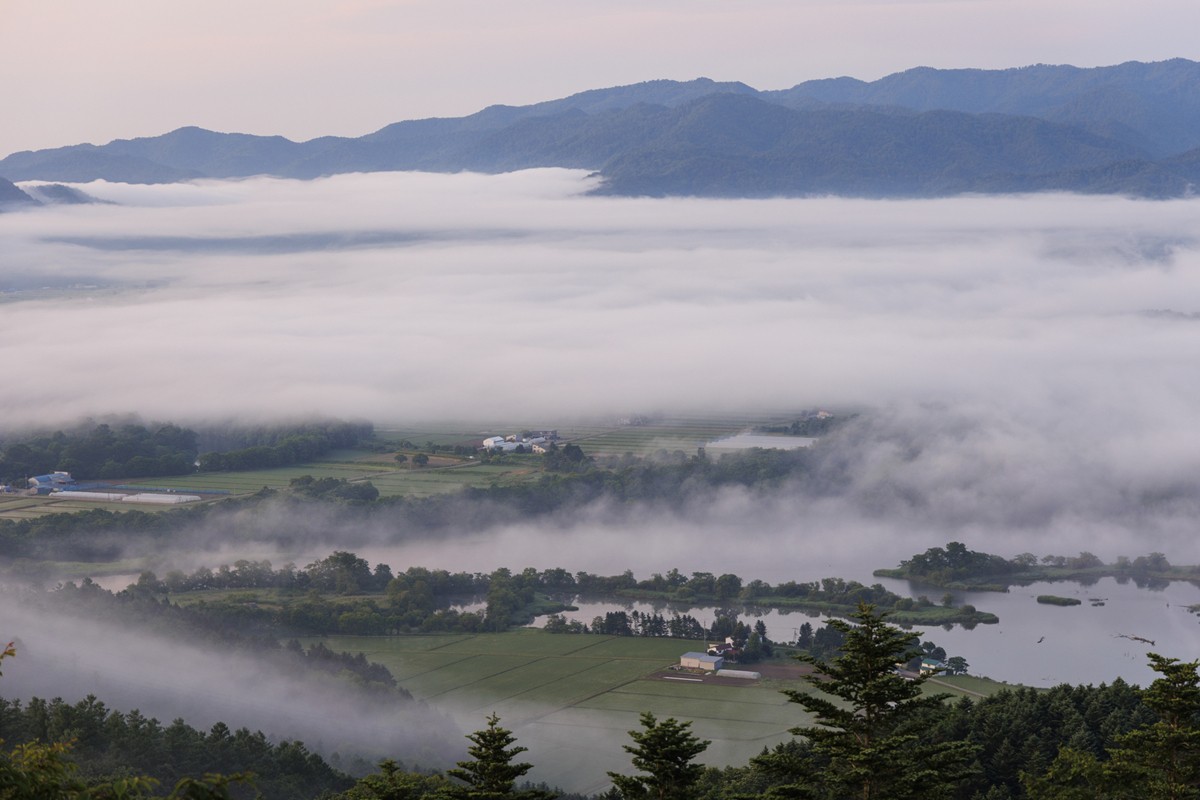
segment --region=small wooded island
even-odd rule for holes
[[[873,576],[909,580],[935,587],[956,590],[1007,592],[1012,585],[1026,585],[1037,582],[1074,581],[1088,585],[1106,577],[1133,581],[1139,586],[1164,586],[1172,580],[1200,580],[1200,566],[1172,566],[1164,554],[1156,552],[1133,559],[1121,555],[1114,564],[1105,564],[1099,557],[1085,551],[1074,557],[1047,555],[1040,558],[1030,553],[1023,553],[1009,559],[997,555],[969,550],[963,543],[951,542],[944,547],[935,547],[902,562],[898,568],[874,570]]]

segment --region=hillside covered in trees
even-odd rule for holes
[[[0,160],[0,174],[11,180],[162,182],[261,175],[308,178],[340,173],[400,170],[501,172],[538,167],[589,169],[603,179],[597,191],[619,195],[796,196],[829,194],[884,197],[1049,191],[1120,193],[1151,197],[1184,197],[1200,174],[1200,64],[1184,59],[1083,69],[1049,64],[1002,70],[911,69],[868,83],[847,78],[810,81],[782,90],[759,91],[739,82],[657,80],[591,91],[528,106],[492,106],[467,117],[402,121],[357,138],[323,137],[307,142],[186,127],[159,136],[16,153]]]

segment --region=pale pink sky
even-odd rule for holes
[[[868,80],[914,66],[1003,68],[1038,63],[1069,63],[1086,66],[1200,56],[1200,4],[1193,0],[593,0],[209,0],[201,3],[129,0],[0,0],[0,153],[163,133],[184,125],[305,139],[325,134],[358,136],[400,119],[468,114],[492,103],[525,104],[589,89],[661,78],[739,80],[761,89],[784,88],[807,79],[848,75]]]

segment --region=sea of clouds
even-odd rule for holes
[[[870,411],[845,443],[830,480],[836,507],[808,506],[826,528],[891,529],[986,542],[1007,535],[1015,549],[1070,548],[1082,539],[1106,556],[1141,542],[1172,548],[1176,560],[1196,559],[1191,533],[1200,467],[1200,251],[1195,233],[1200,202],[1047,195],[894,201],[827,198],[748,200],[589,197],[594,180],[575,170],[535,170],[504,175],[393,173],[344,175],[306,182],[265,178],[151,186],[91,183],[79,187],[105,204],[51,207],[0,215],[0,356],[11,378],[0,385],[3,425],[58,424],[84,415],[135,412],[156,420],[273,419],[310,413],[370,419],[382,425],[434,420],[615,418],[633,413],[739,412],[821,406]]]

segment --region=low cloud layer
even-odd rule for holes
[[[0,287],[10,289],[0,325],[0,354],[20,380],[5,383],[0,398],[9,423],[134,410],[160,418],[261,417],[316,411],[394,422],[440,417],[593,415],[657,409],[739,410],[842,403],[875,406],[915,402],[987,404],[1030,421],[1042,417],[1144,434],[1145,417],[1195,422],[1197,332],[1187,319],[1143,316],[1145,310],[1200,311],[1197,243],[1188,234],[1196,203],[1146,203],[1114,198],[1045,197],[888,202],[831,199],[759,201],[606,199],[581,196],[589,184],[578,172],[546,170],[502,176],[397,174],[348,175],[308,183],[267,179],[159,187],[92,184],[86,190],[122,205],[40,210],[0,217]]]
[[[381,424],[450,419],[559,420],[647,412],[738,411],[826,406],[872,410],[824,467],[833,498],[804,506],[831,526],[917,530],[986,542],[1001,534],[1023,549],[1067,549],[1077,541],[1122,552],[1140,541],[1163,542],[1178,560],[1195,559],[1188,533],[1200,467],[1200,321],[1200,242],[1193,234],[1198,201],[1154,203],[1111,197],[1043,196],[912,201],[631,199],[586,197],[591,181],[578,171],[538,170],[499,176],[404,174],[347,175],[309,182],[269,179],[156,186],[89,184],[82,189],[114,204],[43,209],[0,216],[0,355],[11,377],[0,388],[5,424],[59,423],[87,414],[132,412],[185,422],[217,418],[269,419],[308,413],[366,417]]]

